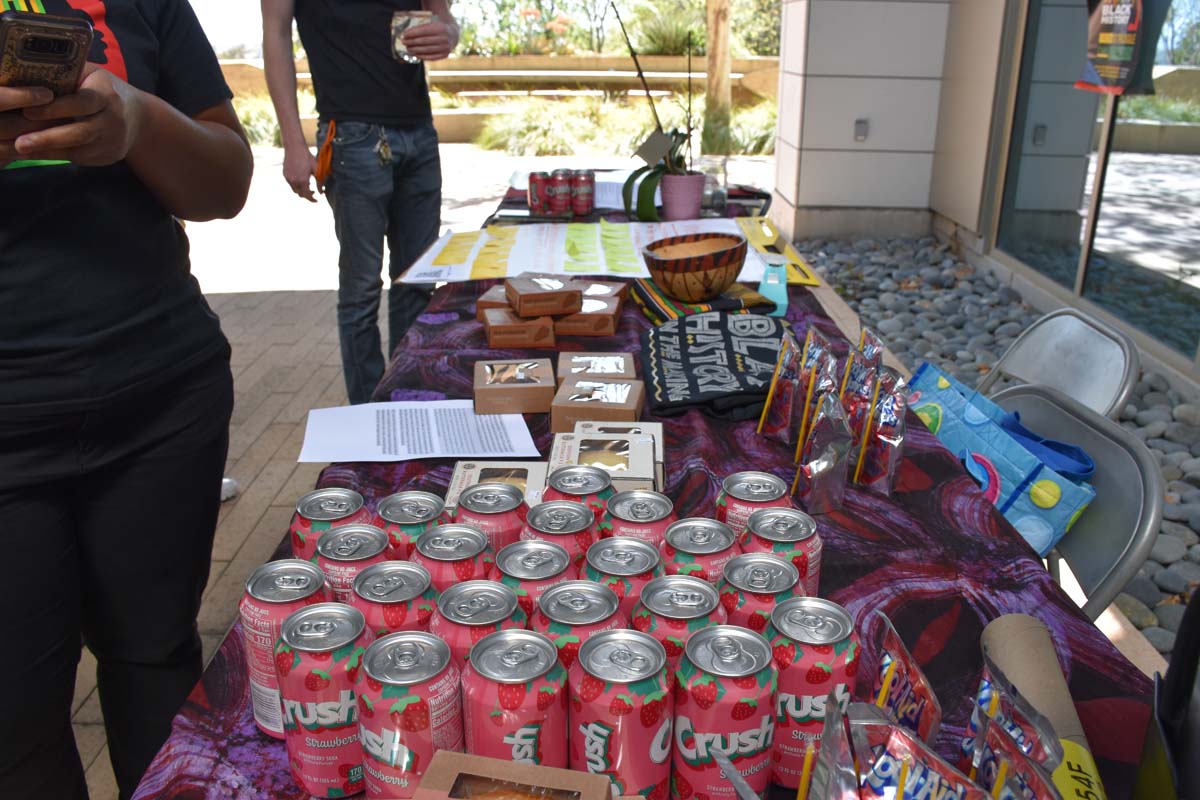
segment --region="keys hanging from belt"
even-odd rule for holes
[[[375,153],[379,159],[381,166],[386,167],[391,166],[393,158],[393,153],[385,130],[381,129],[379,139],[374,148]]]

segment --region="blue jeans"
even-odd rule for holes
[[[383,243],[386,237],[390,254],[388,273],[393,282],[437,238],[440,224],[441,176],[437,135],[431,123],[415,128],[400,129],[355,122],[339,122],[333,146],[333,170],[326,187],[340,246],[337,314],[344,375],[348,397],[352,404],[368,402],[386,367],[378,329]],[[388,284],[389,354],[429,301],[431,286]],[[322,121],[318,133],[318,146],[325,141],[328,126]],[[384,140],[390,148],[390,158],[381,155]]]

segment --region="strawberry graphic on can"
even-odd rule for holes
[[[640,795],[648,800],[665,800],[669,782],[673,707],[664,648],[651,636],[630,629],[593,634],[581,647],[578,659],[569,669],[570,704],[569,713],[569,764],[571,769],[609,776],[617,796]]]
[[[580,574],[566,550],[557,544],[540,540],[523,540],[508,545],[497,552],[495,568],[499,581],[517,594],[519,605],[528,617],[532,619],[535,604],[545,590],[564,580],[575,580]]]
[[[508,587],[490,580],[474,580],[457,584],[440,593],[436,608],[430,622],[430,632],[447,642],[456,664],[461,666],[468,657],[473,645],[491,633],[511,629],[525,629],[528,619],[520,608],[515,593]]]
[[[349,604],[361,611],[366,621],[365,638],[369,641],[399,631],[428,631],[438,595],[432,584],[429,572],[418,564],[405,561],[386,561],[369,567],[355,578]]]
[[[536,540],[549,541],[557,544],[567,551],[576,569],[581,569],[587,549],[599,538],[595,515],[590,507],[581,503],[568,500],[552,500],[534,506],[528,513],[521,535],[521,540]]]
[[[519,539],[528,510],[522,491],[513,485],[505,483],[480,483],[469,487],[460,493],[455,513],[455,522],[473,526],[484,532],[493,553]]]
[[[592,510],[596,520],[600,520],[605,511],[608,500],[614,496],[610,474],[605,470],[597,467],[584,465],[567,465],[556,469],[547,477],[547,484],[542,496],[542,501],[565,500],[583,504]]]
[[[489,578],[493,570],[493,559],[487,536],[480,529],[464,524],[448,524],[439,526],[418,539],[411,560],[424,568],[430,573],[433,586],[439,593],[464,581]]]
[[[369,510],[365,507],[362,495],[350,489],[338,488],[326,488],[307,493],[299,499],[289,527],[289,534],[294,558],[315,562],[317,554],[317,543],[322,534],[332,529],[343,525],[369,522],[371,518]]]
[[[628,628],[629,618],[620,608],[617,596],[610,588],[587,580],[562,581],[545,591],[539,599],[530,625],[531,629],[544,634],[556,645],[562,665],[569,669],[576,659],[582,645],[593,634],[603,631]]]
[[[675,522],[667,528],[660,549],[666,573],[687,575],[716,584],[721,577],[723,567],[731,559],[742,552],[734,532],[728,525],[714,520],[701,518],[687,518]]]
[[[857,672],[860,645],[849,613],[842,607],[830,601],[813,597],[796,597],[779,603],[773,610],[765,635],[770,643],[779,672],[779,688],[775,719],[780,732],[775,747],[774,781],[786,787],[798,787],[807,750],[810,746],[815,753],[819,751],[827,700],[831,692],[844,712],[850,701]]]
[[[605,585],[614,591],[620,602],[621,611],[630,617],[636,607],[643,587],[650,581],[665,574],[660,555],[653,545],[636,538],[618,536],[599,540],[587,549],[583,576],[588,580]]]
[[[632,628],[649,634],[664,646],[669,666],[674,667],[682,656],[687,639],[696,632],[709,626],[727,623],[727,616],[714,586],[706,581],[680,575],[668,575],[653,580],[645,585],[631,621]]]
[[[372,523],[389,535],[388,558],[406,560],[410,558],[418,538],[434,527],[450,521],[450,516],[446,511],[443,499],[429,492],[409,490],[396,493],[383,498],[378,502]]]
[[[746,553],[731,559],[724,567],[722,579],[718,585],[722,604],[728,615],[729,623],[763,633],[769,622],[771,613],[778,603],[803,593],[799,583],[799,572],[793,564],[773,555],[764,553]]]
[[[362,642],[365,621],[358,610],[341,603],[318,603],[295,612],[284,621],[275,653],[288,755],[294,776],[304,791],[316,798],[344,797],[363,791],[362,751],[359,742],[356,693],[365,649]]]
[[[559,662],[556,646],[542,634],[521,630],[506,630],[484,636],[470,651],[470,660],[463,673],[462,690],[466,751],[470,753],[503,760],[563,768],[567,768],[567,671]]]
[[[778,507],[791,508],[787,484],[777,476],[765,472],[745,471],[730,475],[723,482],[716,504],[716,519],[727,524],[739,536],[746,530],[751,514],[763,508]]]
[[[698,632],[687,640],[686,652],[675,675],[676,711],[672,767],[673,797],[677,800],[687,800],[691,797],[730,797],[730,786],[714,756],[715,751],[724,754],[754,792],[764,798],[771,782],[770,764],[774,742],[777,675],[770,646],[762,635],[731,625],[715,625]]]
[[[677,520],[672,501],[661,493],[645,490],[631,490],[618,493],[608,499],[600,525],[602,537],[629,537],[642,540],[656,547],[661,544],[667,527]]]
[[[355,578],[367,567],[387,560],[388,537],[384,532],[373,526],[364,524],[342,526],[323,535],[317,543],[317,565],[325,575],[335,600],[342,602],[349,602]]]
[[[388,635],[374,642],[365,653],[362,664],[367,679],[360,684],[357,695],[360,737],[366,796],[373,799],[411,798],[434,753],[439,750],[462,752],[464,740],[460,692],[461,675],[445,642],[426,632],[405,631]]]
[[[817,523],[812,517],[796,509],[771,508],[757,511],[750,516],[747,529],[742,537],[741,544],[745,552],[769,552],[791,562],[798,569],[803,593],[813,596],[818,595],[823,545],[817,530]]]

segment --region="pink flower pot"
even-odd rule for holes
[[[684,175],[664,174],[661,180],[661,189],[663,208],[663,219],[669,221],[699,218],[706,176],[702,173],[691,173]]]

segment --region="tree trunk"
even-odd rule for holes
[[[702,138],[702,152],[728,155],[730,148],[730,122],[732,100],[730,76],[731,70],[730,45],[730,0],[706,0],[707,54],[707,80],[706,105]]]

